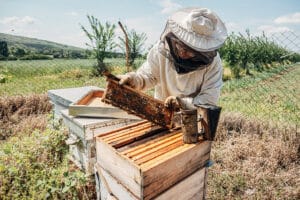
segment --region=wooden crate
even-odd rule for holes
[[[69,158],[81,169],[85,171],[85,173],[89,175],[94,173],[93,167],[96,162],[96,157],[95,138],[96,134],[101,134],[127,125],[135,122],[138,120],[128,119],[117,119],[97,118],[93,118],[75,117],[68,114],[68,110],[61,111],[62,117],[64,124],[68,129],[68,137],[67,143],[69,146],[70,154]],[[68,142],[72,140],[74,142]]]
[[[167,190],[201,169],[203,169],[210,157],[211,142],[199,138],[198,144],[184,144],[182,140],[182,134],[181,130],[168,130],[154,125],[147,121],[142,121],[101,135],[96,137],[96,150],[97,162],[102,169],[119,183],[133,196],[137,199],[152,199],[161,195]]]
[[[174,199],[187,200],[200,200],[204,199],[207,173],[207,168],[202,168],[180,181],[170,188],[165,191],[161,194],[153,198],[155,200],[170,200]],[[125,200],[139,200],[139,198],[135,196],[116,179],[112,176],[97,163],[95,166],[96,192],[97,190],[97,200],[110,200],[114,199]]]

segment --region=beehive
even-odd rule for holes
[[[69,146],[70,153],[69,158],[80,168],[87,174],[89,175],[94,173],[93,167],[96,162],[96,155],[95,140],[94,135],[99,134],[105,133],[108,131],[117,129],[117,128],[125,126],[132,123],[136,122],[138,120],[126,119],[120,119],[98,118],[93,118],[75,117],[68,114],[68,110],[61,111],[62,118],[66,127],[68,128],[68,138],[66,142]]]
[[[134,115],[130,115],[124,111],[111,105],[102,102],[102,98],[104,91],[104,89],[99,89],[95,90],[90,90],[87,94],[77,101],[69,105],[69,115],[83,117],[89,117],[108,118],[115,119],[119,118],[128,119],[140,119]]]
[[[123,190],[128,192],[129,199],[153,199],[158,198],[167,193],[169,194],[165,196],[175,196],[180,195],[180,189],[172,189],[181,182],[187,181],[191,181],[195,177],[205,179],[205,173],[203,173],[206,164],[210,157],[211,142],[199,138],[199,142],[195,144],[184,144],[182,140],[182,134],[181,129],[175,130],[169,130],[154,125],[147,121],[142,121],[119,129],[105,133],[96,137],[96,143],[97,165],[102,176],[111,177]],[[204,182],[203,180],[196,190],[191,188],[199,193],[204,193]],[[113,186],[113,181],[103,180],[107,183],[108,191]],[[182,188],[186,187],[186,183],[182,185],[178,188]],[[193,178],[189,178],[195,174]]]

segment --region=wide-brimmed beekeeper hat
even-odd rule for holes
[[[216,50],[216,49],[220,48],[225,41],[227,37],[227,30],[224,24],[220,18],[213,12],[206,8],[202,8],[193,7],[181,9],[175,12],[171,15],[167,21],[165,29],[161,36],[161,40],[164,40],[166,35],[171,32],[180,40],[188,46],[197,51],[203,52]]]

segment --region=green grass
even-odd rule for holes
[[[300,88],[297,83],[300,78],[300,65],[294,65],[292,66],[282,66],[277,68],[273,68],[268,71],[259,74],[254,77],[245,77],[237,80],[227,81],[224,85],[220,100],[220,105],[223,107],[224,111],[230,111],[243,113],[244,115],[266,121],[289,123],[295,124],[299,123],[300,117],[299,115],[300,111]]]
[[[248,116],[268,121],[295,123],[299,120],[299,96],[300,92],[296,82],[300,77],[300,69],[299,65],[284,66],[272,67],[263,72],[259,73],[254,71],[252,76],[247,76],[237,79],[226,81],[222,89],[222,94],[220,99],[220,103],[224,111],[233,111],[242,113]],[[0,83],[0,96],[9,96],[35,94],[40,94],[45,93],[51,89],[68,88],[86,86],[96,86],[104,88],[106,83],[104,77],[95,77],[91,76],[91,71],[96,60],[80,59],[71,60],[57,59],[56,60],[28,61],[0,61],[0,74],[5,77],[4,83]],[[114,74],[121,74],[126,72],[125,59],[107,59],[106,61]],[[137,60],[136,65],[139,66],[144,60]]]
[[[7,96],[22,95],[46,93],[49,89],[55,89],[88,86],[92,86],[105,87],[105,79],[102,77],[91,76],[92,67],[96,64],[95,60],[85,59],[76,59],[72,60],[64,59],[55,59],[57,60],[23,61],[0,61],[0,80],[1,78],[1,74],[5,79],[3,83],[0,82],[0,96]],[[114,74],[121,74],[126,72],[125,61],[124,59],[107,59],[106,62]],[[141,59],[135,61],[135,65],[139,65],[144,61]]]
[[[6,200],[11,199],[89,199],[94,198],[94,187],[89,188],[92,183],[93,179],[90,180],[83,172],[77,170],[69,164],[67,156],[68,148],[64,141],[67,137],[66,132],[60,129],[48,129],[44,131],[39,131],[37,130],[27,135],[20,134],[10,138],[3,143],[0,143],[0,199]]]
[[[254,118],[263,119],[258,122],[247,123],[251,121],[238,115],[235,119],[231,113],[230,117],[222,115],[217,138],[213,144],[211,158],[215,164],[208,170],[208,178],[207,199],[298,199],[299,189],[299,137],[296,131],[282,131],[274,132],[263,127],[260,122],[267,120],[291,123],[299,123],[299,87],[297,83],[300,77],[300,65],[281,66],[264,72],[225,82],[222,92],[220,103],[224,112],[231,111],[239,112],[246,116],[250,116]],[[68,149],[64,142],[67,136],[65,131],[60,129],[45,128],[47,124],[46,117],[40,116],[27,121],[21,118],[19,123],[16,119],[20,117],[17,114],[11,118],[16,131],[21,130],[0,143],[0,199],[95,199],[95,188],[92,181],[67,161]],[[105,78],[90,77],[90,65],[87,60],[57,60],[57,64],[47,67],[50,61],[44,61],[0,62],[0,72],[7,77],[6,82],[0,84],[0,95],[14,96],[19,94],[44,93],[50,89],[54,89],[87,85],[94,85],[105,88]],[[108,60],[115,74],[120,74],[126,71],[123,60]],[[27,127],[30,123],[34,124],[41,123],[37,128]],[[234,123],[238,124],[236,129],[231,127]],[[253,131],[257,126],[260,131]],[[29,68],[23,67],[24,62]]]

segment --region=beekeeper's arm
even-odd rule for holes
[[[154,87],[156,85],[159,78],[159,53],[157,50],[157,46],[154,46],[149,52],[147,56],[147,59],[139,69],[135,72],[131,72],[127,73],[124,75],[119,75],[120,80],[119,82],[122,86],[122,84],[127,84],[133,88],[139,90],[146,90],[146,89]]]
[[[219,97],[220,97],[220,92],[222,85],[222,76],[223,70],[221,60],[218,53],[213,63],[208,67],[205,70],[204,76],[200,92],[194,97],[185,97],[181,98],[182,101],[187,109],[194,109],[199,106],[202,106],[217,105]]]

